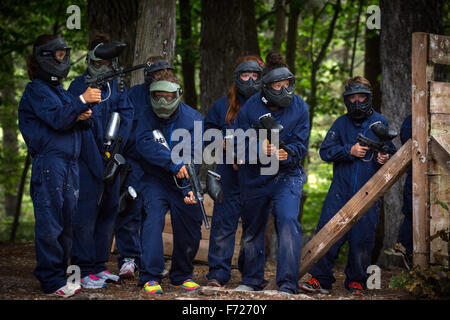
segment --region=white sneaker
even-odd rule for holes
[[[91,274],[81,279],[81,285],[83,288],[90,289],[96,289],[105,288],[106,286],[104,279],[99,279],[101,278],[96,277],[96,275]]]
[[[107,283],[111,283],[120,284],[121,282],[121,280],[119,276],[113,274],[107,270],[105,270],[101,272],[94,275]]]
[[[233,290],[238,291],[255,291],[252,287],[242,284],[240,285],[236,288]]]
[[[137,267],[135,263],[135,259],[131,258],[124,258],[124,263],[123,263],[119,272],[119,277],[122,278],[128,278],[126,279],[134,278],[135,276],[136,267]]]
[[[66,285],[60,288],[53,293],[53,295],[55,295],[66,298],[70,297],[74,295],[80,291],[82,289],[80,284],[75,284],[68,282]]]

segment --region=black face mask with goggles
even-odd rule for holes
[[[294,75],[290,72],[288,68],[284,67],[280,67],[272,70],[262,77],[262,95],[261,100],[265,105],[277,107],[284,108],[288,107],[291,103],[295,93],[295,79]],[[288,88],[283,87],[279,90],[273,89],[270,84],[276,82],[283,81],[288,79],[289,83]]]
[[[347,109],[348,114],[354,121],[362,122],[368,118],[373,112],[372,105],[372,92],[370,88],[360,83],[354,83],[346,87],[343,95],[345,105]],[[366,94],[367,98],[363,101],[355,100],[354,102],[350,102],[349,97],[354,94]]]
[[[234,72],[235,82],[238,92],[247,99],[251,96],[259,91],[261,87],[262,81],[261,79],[262,67],[257,61],[252,60],[250,61],[246,61],[242,63],[236,68]],[[257,73],[258,77],[255,81],[251,77],[246,81],[241,79],[241,74],[246,72]]]
[[[44,80],[53,84],[57,84],[61,79],[66,78],[68,73],[70,69],[70,49],[63,38],[60,37],[45,44],[35,47],[33,53],[35,59],[39,67],[37,71],[38,77]],[[65,56],[61,60],[56,57],[56,52],[59,50],[65,50],[66,52]]]

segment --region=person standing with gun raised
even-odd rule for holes
[[[396,136],[388,128],[388,123],[384,116],[375,111],[372,106],[372,91],[370,82],[362,76],[357,76],[347,80],[344,85],[343,101],[348,112],[336,119],[327,133],[319,151],[322,160],[333,163],[333,178],[327,195],[323,204],[320,218],[316,229],[316,233],[354,196],[389,158],[389,150],[395,150],[395,145],[388,139]],[[378,225],[381,200],[378,200],[368,211],[313,267],[309,273],[313,276],[307,281],[299,284],[302,291],[313,293],[328,293],[335,281],[332,270],[335,260],[338,256],[340,247],[347,241],[349,245],[348,261],[345,270],[346,277],[344,285],[351,295],[362,295],[365,288],[368,275],[366,271],[371,261],[371,254],[374,246],[376,230]],[[371,142],[385,144],[386,148],[381,148],[378,152],[370,149]],[[358,140],[358,135],[363,138]]]
[[[118,261],[119,276],[122,278],[134,278],[136,270],[141,268],[140,258],[141,254],[140,231],[143,212],[143,205],[141,181],[143,173],[139,159],[141,158],[136,149],[136,131],[139,120],[143,111],[148,108],[147,103],[149,88],[155,76],[163,74],[168,74],[173,75],[173,69],[169,64],[167,60],[160,56],[154,56],[147,59],[147,66],[143,69],[145,82],[131,87],[128,91],[128,96],[134,107],[134,114],[132,128],[129,136],[123,150],[123,154],[126,160],[126,165],[121,173],[127,173],[126,176],[121,174],[122,187],[121,188],[121,199],[127,199],[130,185],[136,192],[136,198],[131,201],[123,201],[123,208],[119,208],[119,213],[115,225],[115,232],[116,246],[119,252]]]
[[[74,240],[71,259],[72,264],[78,265],[81,270],[81,287],[92,289],[102,288],[106,286],[106,282],[120,283],[120,277],[109,272],[105,264],[109,258],[110,250],[119,201],[119,176],[117,171],[124,160],[120,153],[128,138],[133,118],[133,107],[128,100],[127,92],[123,85],[113,78],[105,78],[103,82],[92,82],[93,79],[101,79],[104,74],[109,74],[117,68],[117,56],[120,52],[123,45],[112,43],[107,35],[99,34],[93,36],[89,44],[86,60],[88,66],[86,72],[74,80],[69,87],[69,91],[76,95],[88,88],[88,84],[95,87],[100,86],[102,100],[94,107],[92,116],[85,125],[89,129],[82,131],[82,144],[79,162],[80,172],[80,193],[77,212],[74,217]],[[110,55],[109,59],[103,59],[95,54],[103,55]]]
[[[99,89],[86,88],[75,96],[62,88],[61,82],[68,74],[70,67],[70,49],[63,38],[52,35],[41,35],[35,40],[32,54],[27,58],[28,75],[31,81],[27,84],[18,108],[19,128],[32,158],[32,166],[30,184],[30,195],[33,202],[35,222],[36,267],[33,273],[39,280],[42,291],[46,294],[52,294],[62,297],[70,297],[81,290],[81,285],[67,281],[66,273],[72,240],[72,219],[77,207],[79,184],[78,169],[78,159],[80,155],[82,127],[79,123],[89,120],[93,113],[88,103],[96,103],[100,101],[101,93]]]
[[[265,256],[265,232],[270,212],[273,214],[278,238],[278,253],[276,279],[279,290],[288,294],[298,293],[298,275],[301,246],[301,227],[298,219],[302,190],[306,177],[301,161],[307,154],[309,139],[309,118],[308,107],[305,101],[295,94],[295,79],[280,53],[269,53],[266,59],[266,64],[262,72],[262,83],[261,92],[250,97],[241,109],[237,117],[237,127],[245,131],[254,128],[259,129],[260,139],[271,135],[270,143],[263,141],[251,145],[245,141],[249,161],[253,145],[260,151],[254,164],[238,155],[240,191],[242,202],[242,220],[244,245],[240,261],[240,270],[242,274],[242,284],[234,290],[251,291],[263,290],[264,282]],[[263,171],[266,166],[263,162],[262,152],[279,165],[272,173]],[[275,130],[270,129],[261,121],[270,120],[269,115],[278,123]],[[277,132],[286,150],[281,147],[274,138]]]
[[[176,163],[172,161],[171,150],[181,143],[186,143],[184,139],[190,138],[189,148],[193,159],[194,150],[202,150],[202,139],[196,140],[194,134],[194,124],[203,127],[203,118],[201,114],[181,101],[181,87],[177,77],[167,73],[156,76],[149,88],[146,104],[142,106],[143,111],[139,120],[136,135],[136,149],[142,158],[140,164],[144,172],[142,179],[142,195],[144,203],[144,214],[141,232],[142,256],[138,285],[142,287],[142,292],[150,294],[162,294],[161,280],[164,276],[164,269],[165,265],[162,233],[165,223],[165,214],[170,210],[173,232],[173,247],[171,268],[169,272],[169,278],[172,285],[187,290],[197,290],[200,286],[192,280],[193,272],[193,260],[198,250],[201,237],[202,214],[191,189],[187,187],[189,176],[185,164],[181,161]],[[181,141],[172,141],[172,133],[178,129],[183,129],[190,137],[183,137]],[[155,140],[154,130],[159,130],[163,136],[167,145]],[[178,182],[174,181],[174,176],[178,178]],[[179,189],[179,183],[183,188]]]

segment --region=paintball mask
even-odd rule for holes
[[[168,69],[173,70],[173,69],[166,60],[159,60],[155,62],[144,68],[144,78],[145,82],[148,86],[153,82],[154,78],[154,73],[158,71]]]
[[[285,108],[289,106],[294,96],[295,84],[295,78],[293,74],[285,67],[281,67],[272,70],[262,77],[262,96],[261,100],[265,105],[278,107]],[[270,84],[276,82],[282,81],[285,80],[289,80],[289,84],[288,88],[282,87],[280,90],[276,90],[271,87]]]
[[[168,81],[155,81],[150,86],[150,95],[152,107],[154,112],[158,117],[163,119],[167,119],[176,111],[181,100],[182,91],[181,86],[175,83]],[[155,92],[159,91],[170,92],[175,94],[173,98],[160,97],[156,97]]]
[[[89,50],[86,57],[86,61],[88,65],[88,71],[90,75],[94,77],[104,73],[112,71],[117,68],[118,62],[118,57],[123,50],[126,45],[125,43],[117,42],[112,42],[108,43],[101,43],[96,46],[93,50]],[[95,63],[100,61],[103,60],[108,60],[112,63],[109,65],[102,63]]]
[[[372,107],[372,93],[371,89],[363,84],[359,83],[354,83],[346,87],[343,95],[345,105],[347,109],[348,114],[352,119],[356,121],[361,122],[368,118],[373,112]],[[353,103],[349,101],[349,96],[358,93],[362,93],[367,94],[367,98],[362,102],[357,100],[353,102]]]
[[[60,37],[45,44],[35,47],[33,54],[39,66],[38,71],[43,78],[48,81],[53,82],[57,82],[61,79],[66,77],[69,71],[70,67],[70,49],[63,38]],[[62,60],[59,60],[56,56],[56,50],[66,50],[66,54]]]
[[[254,94],[260,90],[261,85],[262,81],[261,79],[262,67],[257,61],[252,60],[250,61],[246,61],[242,63],[236,68],[234,72],[235,82],[238,92],[242,95],[247,99]],[[240,75],[246,72],[253,72],[258,73],[258,77],[255,81],[251,77],[246,81],[241,79]]]

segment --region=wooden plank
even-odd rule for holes
[[[209,240],[200,240],[199,248],[194,259],[194,261],[206,263],[208,262]],[[173,249],[173,234],[164,232],[162,233],[164,250],[164,255],[171,257]],[[240,250],[240,246],[236,244],[234,251],[232,262],[232,266],[237,266],[237,263]]]
[[[427,82],[432,75],[427,64],[428,42],[428,34],[424,33],[413,33],[412,38],[412,142],[413,201],[413,263],[423,268],[428,267],[429,249],[427,239],[429,227],[428,222],[428,209],[429,199],[427,170],[428,168],[428,133],[429,128],[428,117],[428,87]]]
[[[429,34],[429,47],[428,58],[429,62],[436,64],[443,64],[450,65],[450,37],[446,36],[433,34]]]
[[[438,135],[448,134],[450,130],[450,114],[430,114],[430,131],[429,135],[437,136]]]
[[[430,136],[430,144],[429,146],[430,154],[435,161],[443,168],[447,171],[447,174],[450,174],[450,134],[447,133],[442,135],[434,136]]]
[[[448,242],[444,241],[441,237],[435,237],[436,234],[442,231],[449,232],[450,224],[449,211],[445,209],[440,203],[442,203],[448,207],[450,206],[450,176],[447,174],[440,174],[429,177],[430,193],[430,237],[435,238],[430,241],[430,263],[443,265],[444,266],[448,266],[449,248]]]
[[[450,83],[444,82],[440,82],[430,81],[430,113],[441,113],[450,114]]]
[[[375,174],[336,214],[304,247],[302,250],[299,274],[300,278],[309,271],[312,266],[341,238],[347,233],[350,229],[383,195],[401,176],[409,167],[411,163],[411,140],[408,140],[392,158],[378,170]]]
[[[170,214],[166,214],[165,221],[165,225],[163,231],[163,232],[168,233],[173,233]],[[237,246],[242,236],[242,229],[241,220],[239,220],[238,229],[237,227],[235,238],[235,242]],[[202,224],[201,228],[202,238],[204,240],[209,240],[210,238],[210,228],[208,231],[205,227],[203,223]],[[209,220],[211,226],[211,218],[207,219]]]

